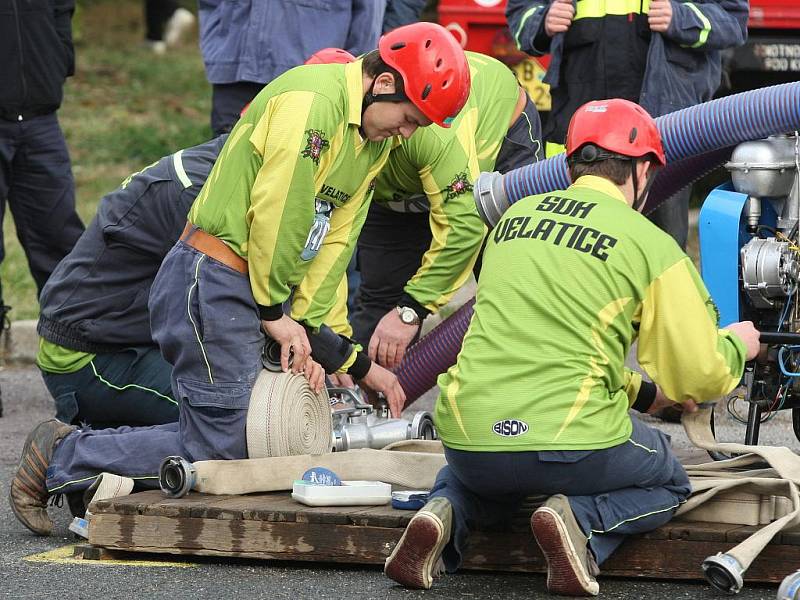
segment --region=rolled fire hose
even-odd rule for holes
[[[717,443],[709,425],[713,410],[709,406],[694,413],[683,412],[683,424],[689,438],[695,445],[705,450],[740,455],[728,460],[685,467],[692,483],[692,496],[676,511],[676,517],[684,516],[705,504],[713,504],[712,514],[721,522],[736,523],[742,506],[726,507],[724,503],[715,501],[733,493],[749,497],[757,504],[765,497],[777,497],[784,500],[779,511],[766,520],[774,520],[728,551],[706,558],[702,565],[705,576],[712,586],[727,593],[737,593],[743,586],[743,574],[759,554],[777,533],[800,523],[800,457],[786,447],[750,446],[733,443]],[[765,460],[769,467],[764,469]]]
[[[326,453],[331,451],[332,428],[329,397],[325,387],[319,395],[314,393],[303,375],[269,371],[265,369],[257,377],[251,396],[248,412],[246,430],[248,453],[249,458],[258,458]]]

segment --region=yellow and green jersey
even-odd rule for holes
[[[716,308],[693,264],[670,237],[628,206],[618,188],[606,179],[586,175],[565,190],[526,198],[511,206],[488,236],[478,288],[475,311],[456,365],[439,377],[440,394],[435,408],[435,423],[445,445],[461,450],[506,451],[603,449],[622,443],[630,437],[631,425],[628,409],[637,397],[642,378],[623,367],[633,341],[638,338],[638,361],[646,371],[674,401],[708,401],[727,394],[740,382],[747,352],[742,341],[732,333],[719,329]]]
[[[492,171],[519,98],[520,88],[513,73],[503,64],[493,58],[473,52],[466,52],[472,77],[469,98],[450,128],[431,127],[420,129],[394,149],[377,180],[373,200],[399,211],[430,210],[430,223],[433,239],[418,271],[405,287],[405,292],[421,305],[433,312],[446,303],[468,278],[480,249],[485,229],[475,207],[472,191],[474,182],[481,171]]]
[[[233,129],[203,189],[190,210],[189,220],[201,229],[221,239],[248,262],[251,287],[262,318],[277,318],[292,289],[305,279],[304,294],[294,297],[292,315],[312,327],[318,327],[329,312],[366,215],[368,192],[396,140],[370,142],[359,135],[363,89],[361,60],[345,65],[323,65],[305,66],[290,70],[266,86]]]

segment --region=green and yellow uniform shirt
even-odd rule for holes
[[[233,129],[205,185],[190,211],[189,220],[201,229],[221,239],[248,262],[251,287],[263,319],[278,319],[282,313],[281,304],[289,298],[292,288],[304,281],[304,293],[294,296],[292,317],[316,329],[330,310],[367,212],[367,197],[373,181],[384,164],[395,141],[370,142],[359,135],[363,89],[361,60],[345,65],[325,65],[305,66],[290,70],[266,86]]]
[[[394,150],[378,178],[373,199],[389,208],[400,211],[429,209],[433,239],[420,268],[405,287],[405,293],[429,311],[434,312],[446,303],[468,278],[480,249],[485,229],[474,205],[473,184],[481,171],[492,171],[519,97],[520,88],[513,73],[503,64],[488,56],[467,51],[472,80],[470,94],[466,104],[449,129],[432,126],[418,131]]]
[[[725,395],[738,384],[744,368],[746,349],[738,336],[718,328],[717,310],[692,262],[667,235],[627,205],[619,189],[606,179],[583,176],[566,190],[526,198],[512,205],[488,237],[474,314],[456,365],[438,379],[441,392],[435,408],[435,422],[444,444],[455,449],[489,451],[574,450],[608,448],[628,440],[632,428],[628,411],[638,393],[642,378],[623,367],[631,345],[638,336],[638,361],[670,399],[703,402]]]
[[[88,353],[75,350],[58,345],[40,337],[39,342],[39,350],[37,354],[36,361],[37,366],[44,371],[51,373],[56,373],[60,374],[76,372],[90,363],[96,355],[92,353]]]

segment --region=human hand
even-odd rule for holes
[[[373,361],[367,374],[360,382],[375,391],[383,393],[386,398],[392,417],[399,418],[402,412],[404,405],[406,396],[395,374],[382,367]]]
[[[648,21],[651,31],[665,33],[668,29],[672,20],[673,12],[671,0],[651,0],[648,15]]]
[[[370,340],[368,351],[370,358],[383,366],[391,369],[399,365],[402,360],[408,345],[417,333],[420,325],[409,325],[402,322],[397,311],[393,308],[379,322]]]
[[[656,386],[656,396],[651,406],[646,412],[649,414],[655,414],[664,408],[673,407],[678,408],[684,412],[692,413],[697,411],[698,407],[695,401],[691,399],[687,399],[680,403],[678,403],[667,397],[663,392],[660,386]]]
[[[355,383],[351,375],[344,373],[333,373],[328,376],[332,386],[334,387],[349,388],[355,388]]]
[[[725,329],[731,331],[741,339],[745,345],[746,349],[746,360],[752,360],[759,354],[760,348],[760,332],[754,326],[753,321],[745,321],[730,324]]]
[[[546,16],[544,26],[546,35],[552,38],[556,33],[566,32],[569,28],[575,13],[575,9],[571,0],[554,0],[550,7]]]
[[[289,359],[291,353],[292,357],[291,371],[296,374],[304,372],[306,361],[310,358],[311,348],[305,329],[298,323],[286,315],[282,315],[280,319],[272,321],[262,321],[262,326],[267,334],[281,345],[281,354],[280,359],[282,371],[289,372]]]
[[[325,385],[325,372],[321,365],[309,357],[306,361],[304,366],[303,373],[313,391],[318,394],[321,392]]]

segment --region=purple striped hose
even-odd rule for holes
[[[473,313],[474,297],[408,349],[401,364],[394,371],[406,395],[406,407],[435,385],[437,377],[454,364]]]
[[[668,164],[748,141],[800,129],[800,81],[745,92],[718,99],[658,117],[656,122],[661,133]],[[563,154],[511,171],[502,176],[483,174],[474,187],[479,212],[493,226],[507,206],[527,196],[564,188],[570,184]]]

